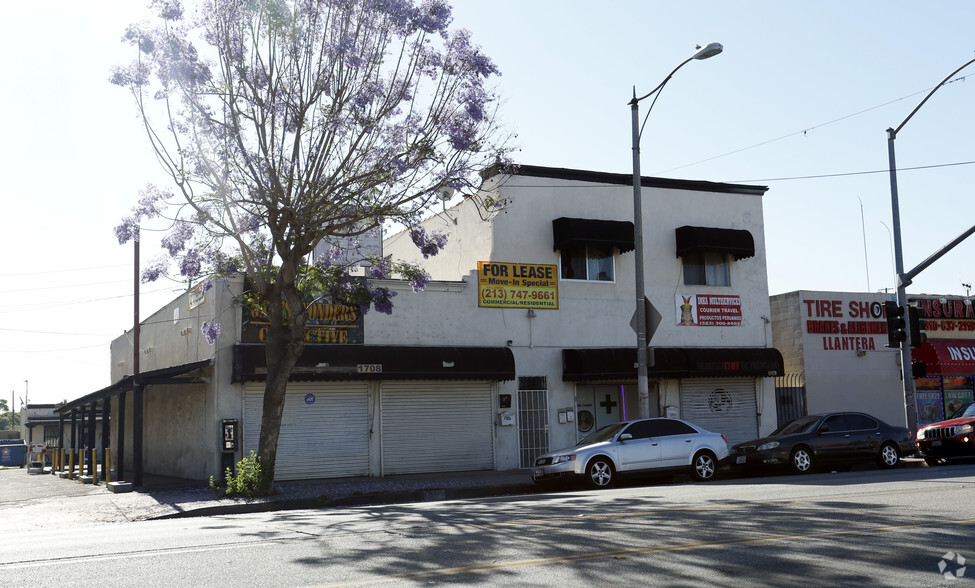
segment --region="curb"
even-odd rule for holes
[[[382,505],[417,502],[426,502],[532,494],[547,491],[534,483],[525,484],[485,487],[454,488],[450,489],[437,488],[403,491],[378,492],[355,494],[334,498],[324,495],[317,498],[272,500],[264,502],[242,503],[193,509],[151,517],[147,520],[160,520],[235,514],[247,514],[280,511]]]

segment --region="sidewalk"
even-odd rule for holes
[[[521,494],[541,491],[532,482],[528,470],[492,471],[394,476],[383,478],[357,477],[275,483],[276,494],[270,497],[243,499],[220,498],[203,482],[145,475],[143,487],[128,493],[113,494],[104,484],[94,485],[60,478],[50,474],[29,474],[26,468],[0,468],[0,528],[7,530],[39,529],[71,525],[93,525],[153,519],[298,509],[386,504]]]
[[[218,498],[205,482],[146,475],[143,487],[128,493],[113,494],[104,484],[94,485],[60,478],[50,474],[29,474],[26,468],[0,468],[0,529],[13,531],[81,525],[95,525],[155,519],[315,508],[360,506],[526,494],[549,491],[532,483],[529,470],[489,471],[394,476],[382,478],[357,477],[275,483],[277,492],[274,496],[252,499]],[[926,467],[921,458],[905,458],[902,467]],[[724,471],[720,478],[734,477]]]

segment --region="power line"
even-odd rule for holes
[[[747,183],[768,182],[798,180],[815,179],[875,174],[882,173],[889,173],[889,169],[878,170],[827,174],[772,178],[741,180],[736,180],[731,183]],[[961,162],[902,168],[897,169],[898,173],[905,171],[912,171],[975,164],[975,161]]]
[[[928,93],[933,88],[928,88],[900,98],[878,105],[816,125],[807,128],[802,130],[793,132],[749,146],[741,148],[722,154],[655,173],[666,173],[704,163],[759,147],[788,138],[799,135],[805,135],[809,132],[887,106],[919,95]],[[944,85],[966,80],[966,76],[960,76],[948,82]],[[876,173],[874,172],[862,172],[865,173]]]

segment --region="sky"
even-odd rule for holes
[[[967,1],[911,2],[885,0],[797,2],[766,1],[552,0],[454,0],[454,26],[465,28],[502,71],[495,88],[502,98],[501,120],[516,137],[518,163],[632,174],[629,98],[649,92],[700,45],[720,41],[724,53],[683,66],[664,88],[647,121],[641,143],[643,175],[769,186],[763,201],[770,293],[798,291],[887,292],[895,288],[887,129],[899,126],[930,90],[975,56],[975,4]],[[109,385],[109,343],[133,325],[133,249],[119,245],[112,231],[148,182],[165,183],[141,129],[130,94],[108,83],[110,68],[132,59],[131,48],[119,41],[125,26],[148,15],[140,0],[46,0],[0,4],[0,51],[4,56],[5,84],[0,96],[3,123],[0,234],[8,254],[0,272],[0,398],[16,405],[71,400]],[[975,224],[975,127],[975,63],[944,84],[902,128],[895,141],[905,269],[912,269]],[[975,277],[975,237],[960,244],[916,277],[908,294],[966,295]],[[143,319],[186,289],[175,281],[140,286]],[[143,245],[143,263],[158,255]]]

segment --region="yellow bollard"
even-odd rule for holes
[[[104,465],[103,467],[106,484],[111,484],[111,470],[110,463],[111,465],[110,454],[110,448],[105,448],[105,454]]]
[[[69,480],[73,479],[74,465],[74,452],[73,447],[69,454],[69,459],[68,478]]]

